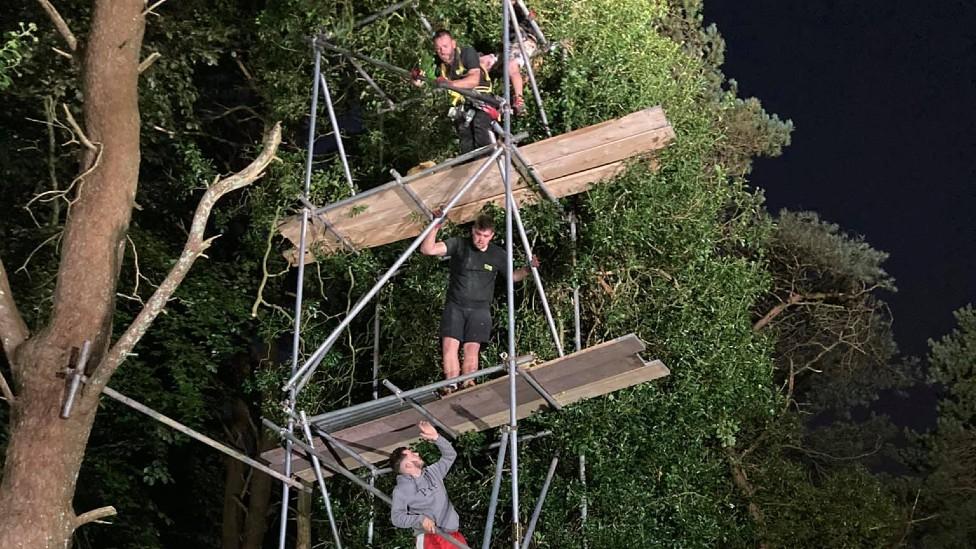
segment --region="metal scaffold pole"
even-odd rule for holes
[[[300,420],[307,445],[313,452],[309,454],[313,467],[314,473],[322,493],[333,539],[336,545],[337,549],[342,549],[342,545],[338,528],[331,505],[331,499],[322,472],[318,457],[314,452],[314,441],[305,412],[301,410],[300,415]]]
[[[586,525],[588,513],[588,503],[586,493],[586,475],[585,454],[581,452],[578,457],[579,463],[579,476],[583,491],[580,506],[580,512],[582,543],[582,548],[587,549],[586,530]],[[581,350],[580,294],[578,284],[573,285],[574,337],[575,352]],[[570,234],[572,245],[572,264],[575,270],[576,263],[578,234],[577,217],[575,212],[571,211],[569,215],[570,225]]]
[[[321,51],[313,41],[314,57],[314,70],[311,100],[311,108],[309,124],[303,194],[302,197],[306,202],[310,193],[313,155],[316,130],[319,84],[321,73]],[[298,265],[292,347],[291,370],[292,376],[298,368],[301,338],[304,273],[304,261],[300,261]],[[289,497],[289,485],[283,482],[280,518],[279,549],[285,549],[287,528]],[[299,257],[304,257],[306,249],[306,236],[310,212],[307,205],[302,209],[302,218],[299,248]],[[297,393],[293,387],[288,392],[286,403],[289,414],[287,429],[289,433],[293,433],[294,423],[292,417],[294,413]],[[292,442],[287,439],[285,446],[284,476],[291,478]]]
[[[511,97],[509,68],[510,62],[510,42],[507,38],[510,22],[510,11],[503,1],[502,13],[503,75],[504,103],[503,107],[504,137],[504,152],[503,180],[506,197],[505,239],[507,262],[506,269],[507,281],[508,338],[509,384],[509,447],[510,455],[512,504],[512,548],[519,549],[521,536],[519,510],[518,470],[517,407],[516,384],[517,369],[516,365],[515,314],[513,268],[513,211],[514,201],[511,180],[512,157],[511,114]]]
[[[545,132],[548,137],[552,137],[552,135],[543,103],[536,81],[535,74],[529,56],[524,48],[524,36],[518,24],[515,12],[515,7],[511,1],[504,2],[508,8],[511,19],[511,27],[515,34],[519,51],[522,57],[533,93],[534,99],[539,110],[540,118]]]
[[[339,127],[332,102],[331,96],[325,75],[320,72],[319,77],[331,125],[334,135],[337,148],[343,168],[346,180],[351,192],[355,195],[357,191],[353,181]],[[317,59],[320,59],[320,52],[317,51]]]
[[[501,482],[503,473],[506,452],[509,440],[508,433],[502,431],[498,445],[498,453],[496,461],[495,474],[493,479],[492,488],[485,528],[483,536],[482,549],[490,549],[491,538]]]
[[[300,391],[310,378],[321,361],[334,344],[340,335],[379,291],[419,247],[428,234],[439,224],[444,222],[448,213],[471,187],[479,180],[489,167],[502,153],[502,149],[496,149],[443,208],[442,215],[429,223],[423,232],[421,232],[387,271],[374,285],[353,307],[346,316],[314,353],[291,377],[285,385],[285,390],[294,388]]]

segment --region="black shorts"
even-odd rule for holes
[[[471,342],[482,343],[489,341],[491,333],[491,317],[489,308],[481,308],[473,309],[461,307],[448,301],[445,306],[442,316],[440,330],[441,338],[450,337],[458,340],[463,343]]]

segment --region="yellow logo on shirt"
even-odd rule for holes
[[[493,266],[489,264],[484,264],[483,266],[485,270],[490,271],[494,270],[493,269]]]

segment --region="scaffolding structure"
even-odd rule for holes
[[[357,71],[392,109],[397,107],[356,60],[364,61],[406,76],[413,76],[407,71],[333,45],[322,35],[313,40],[314,59],[312,95],[300,239],[291,376],[283,389],[287,392],[287,425],[280,431],[285,439],[285,476],[291,476],[292,448],[298,443],[312,460],[316,478],[325,500],[329,520],[336,546],[342,547],[308,420],[303,410],[297,413],[305,438],[304,445],[294,437],[297,395],[308,382],[339,336],[417,249],[430,232],[445,221],[450,210],[494,163],[499,169],[505,189],[505,239],[508,318],[507,372],[509,380],[509,422],[502,438],[483,546],[489,545],[506,447],[508,447],[511,475],[513,547],[519,549],[522,536],[519,516],[518,440],[516,378],[519,374],[516,351],[513,264],[513,235],[516,227],[524,250],[531,266],[532,250],[512,194],[511,176],[514,145],[511,132],[511,101],[509,64],[511,60],[509,29],[513,29],[518,39],[517,46],[521,51],[523,38],[516,22],[515,6],[510,1],[502,1],[502,76],[503,97],[500,102],[481,94],[447,84],[431,82],[437,86],[476,100],[494,104],[502,114],[501,140],[472,154],[472,159],[487,156],[478,169],[435,217],[426,206],[427,226],[367,293],[361,297],[335,329],[300,367],[298,362],[302,312],[306,235],[313,210],[308,202],[320,83],[341,162],[350,188],[355,191],[326,79],[321,70],[322,49],[328,49],[342,54],[352,62]],[[454,433],[416,401],[388,382],[384,383],[400,401],[405,401],[438,427],[445,435],[453,438]],[[546,318],[560,356],[563,352],[538,270],[532,265],[531,272],[546,313]],[[280,549],[285,548],[290,484],[283,482],[279,542]],[[532,89],[546,132],[550,133],[528,54],[522,50]],[[377,471],[369,462],[362,460],[371,470],[371,482],[364,483],[352,473],[347,477],[382,501],[389,503],[388,497],[378,492],[373,484]],[[409,5],[426,21],[412,2],[401,2],[357,23],[357,28]],[[555,461],[532,519],[538,518],[555,465]],[[552,404],[558,407],[555,399],[536,383],[534,387]],[[465,546],[445,534],[444,539],[459,547]],[[476,372],[471,378],[491,373],[491,369]],[[358,458],[355,450],[339,446],[347,453]],[[444,383],[457,383],[466,377],[462,376]],[[345,475],[346,471],[337,466],[333,471]],[[528,530],[525,545],[532,535]]]
[[[320,94],[324,101],[345,181],[354,197],[358,192],[347,158],[327,78],[322,70],[323,50],[341,54],[387,106],[379,112],[394,111],[417,101],[413,98],[397,103],[380,88],[361,63],[366,63],[410,79],[416,76],[409,71],[332,44],[332,35],[320,34],[312,38],[313,66],[310,115],[301,210],[290,375],[283,387],[285,424],[280,426],[265,418],[261,424],[281,436],[284,462],[272,467],[156,411],[105,386],[103,394],[282,482],[278,548],[285,549],[291,490],[310,492],[312,487],[295,478],[292,459],[297,451],[308,459],[316,482],[322,494],[333,542],[338,549],[343,546],[325,477],[342,476],[368,493],[389,506],[391,498],[375,487],[376,478],[394,472],[374,465],[374,460],[333,434],[341,429],[410,410],[437,426],[444,436],[453,440],[459,433],[430,410],[441,387],[502,373],[491,385],[507,380],[507,420],[502,423],[498,441],[488,447],[498,451],[481,549],[490,548],[506,456],[510,464],[512,548],[528,549],[558,463],[554,455],[524,533],[520,521],[519,443],[550,435],[549,431],[519,436],[518,419],[532,412],[521,408],[527,391],[553,410],[585,397],[565,391],[556,396],[536,379],[535,356],[516,354],[513,254],[517,237],[528,262],[530,271],[558,357],[570,359],[581,352],[579,286],[573,288],[575,354],[565,355],[540,274],[532,261],[534,254],[513,191],[513,167],[517,168],[516,176],[532,182],[539,196],[563,208],[516,143],[525,136],[513,136],[509,65],[512,61],[512,34],[521,53],[545,135],[552,136],[531,62],[523,47],[525,36],[517,21],[520,9],[542,51],[552,49],[523,0],[501,0],[503,96],[494,97],[429,79],[430,90],[454,92],[472,100],[497,107],[502,116],[501,123],[492,122],[492,143],[406,177],[391,169],[398,189],[408,196],[426,225],[378,280],[352,307],[325,340],[304,361],[300,360],[307,236],[316,223],[351,253],[359,250],[309,199]],[[343,332],[388,283],[432,231],[444,222],[469,190],[492,169],[498,169],[504,189],[507,323],[507,347],[502,364],[405,391],[386,379],[379,381],[380,303],[375,304],[372,381],[372,400],[309,418],[305,410],[297,409],[298,397]],[[478,166],[436,212],[406,184],[466,163]],[[78,389],[88,381],[84,371],[91,343],[85,342],[75,367],[65,370],[66,394],[60,417],[69,418]],[[354,23],[357,29],[409,7],[429,34],[434,31],[415,0],[403,0]],[[632,334],[604,344],[618,352],[604,360],[620,359],[619,352],[630,355],[631,365],[648,366],[637,354],[644,346]],[[619,371],[608,386],[613,390],[667,375],[667,368],[657,362],[635,378],[622,379]],[[572,211],[564,212],[570,223],[574,265],[577,221]],[[368,480],[352,472],[340,455],[369,471]],[[372,545],[374,532],[372,510],[367,530],[367,545]],[[579,476],[585,488],[585,458],[579,455]],[[468,548],[438,528],[444,539],[458,548]],[[585,493],[581,502],[581,517],[585,528],[587,504]],[[380,384],[392,394],[380,397]],[[316,438],[326,447],[316,447]]]
[[[552,49],[523,0],[501,1],[502,97],[487,95],[429,78],[425,82],[435,91],[449,90],[477,104],[491,105],[501,112],[501,123],[492,120],[491,143],[405,178],[392,169],[393,183],[356,195],[322,65],[323,50],[341,55],[386,105],[380,113],[400,109],[416,99],[397,102],[384,92],[366,70],[363,63],[415,81],[419,74],[334,44],[331,34],[319,34],[312,42],[314,56],[311,118],[299,234],[293,259],[298,269],[291,375],[282,388],[288,394],[285,403],[286,426],[278,426],[265,419],[263,425],[278,432],[283,439],[285,475],[293,475],[293,448],[299,448],[311,463],[314,479],[322,490],[336,546],[341,547],[325,484],[325,472],[345,477],[377,499],[389,504],[390,498],[375,488],[375,478],[391,471],[374,467],[375,451],[368,458],[332,434],[357,423],[395,416],[408,409],[438,427],[443,436],[453,440],[458,433],[428,409],[439,388],[496,373],[504,373],[508,386],[508,417],[494,446],[498,453],[481,548],[489,549],[506,458],[510,467],[512,548],[528,549],[559,459],[554,455],[539,497],[524,533],[520,522],[519,441],[547,434],[519,436],[519,380],[530,387],[552,409],[559,410],[563,405],[523,365],[516,348],[513,256],[516,237],[525,255],[556,351],[561,359],[565,353],[538,269],[533,263],[534,254],[513,191],[513,163],[524,180],[531,181],[536,192],[568,216],[575,249],[577,223],[574,214],[565,212],[536,169],[516,145],[518,137],[512,135],[512,104],[509,68],[513,42],[521,54],[542,126],[547,136],[552,136],[531,61],[523,46],[526,38],[517,20],[520,9],[542,51]],[[506,363],[404,392],[388,380],[379,381],[379,303],[375,307],[373,362],[373,400],[310,418],[296,407],[297,394],[304,389],[337,340],[426,239],[448,216],[464,197],[493,167],[497,168],[504,189],[507,321],[507,352],[502,355]],[[324,341],[300,365],[298,360],[305,263],[311,258],[307,232],[317,220],[320,231],[336,240],[342,248],[357,253],[357,244],[327,219],[326,213],[348,207],[365,197],[394,188],[424,224],[405,250],[350,309]],[[338,151],[353,197],[317,209],[309,201],[316,110],[321,86]],[[466,170],[464,183],[454,188],[445,203],[435,210],[407,184],[465,164],[478,168]],[[355,23],[356,29],[409,6],[430,34],[433,30],[415,2],[402,1]],[[290,485],[283,483],[279,549],[285,548]],[[579,287],[573,287],[574,337],[576,354],[581,352]],[[339,452],[370,471],[368,482],[349,471]],[[652,375],[643,374],[645,381],[668,374],[660,362]],[[324,442],[331,454],[320,453],[314,446],[314,435]],[[656,144],[660,146],[674,136],[669,124]],[[611,171],[601,171],[597,177],[615,175],[624,163],[618,160]],[[580,479],[585,486],[585,456],[579,455]],[[373,514],[367,527],[367,543],[373,543]],[[585,496],[580,503],[584,529],[588,505]],[[393,396],[379,398],[378,390],[381,383]],[[455,546],[465,547],[449,536],[441,536]],[[305,439],[294,433],[298,425]],[[638,358],[639,365],[649,364]]]

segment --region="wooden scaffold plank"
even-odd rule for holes
[[[635,335],[630,334],[527,369],[545,389],[563,406],[666,376],[670,371],[659,361],[646,362],[637,354],[644,350],[644,345]],[[445,398],[425,404],[425,409],[457,433],[486,430],[508,422],[508,382],[505,376],[453,394]],[[415,424],[424,417],[415,409],[408,409],[344,428],[331,435],[359,453],[361,458],[372,463],[384,462],[394,448],[417,441]],[[546,401],[520,376],[516,386],[518,418],[524,418],[546,407]],[[295,453],[292,462],[293,471],[302,479],[313,479],[311,466],[300,453]],[[279,448],[261,454],[271,468],[282,469],[285,453]],[[343,456],[342,465],[350,469],[362,466],[354,458]]]
[[[544,180],[547,188],[557,198],[582,192],[599,182],[608,180],[620,172],[631,159],[647,155],[665,147],[676,136],[661,107],[652,107],[619,118],[583,128],[518,148],[528,165]],[[357,249],[374,247],[416,236],[423,230],[427,219],[418,212],[418,199],[431,210],[447,202],[478,167],[478,161],[454,166],[407,183],[393,181],[344,201],[318,210],[330,221],[335,231],[327,231],[322,227],[309,227],[309,250],[304,261],[314,261],[315,254],[332,254],[345,248],[334,232],[341,234]],[[449,215],[452,222],[462,223],[472,220],[486,203],[501,204],[505,197],[500,175],[493,169],[478,181]],[[294,244],[298,243],[301,230],[300,217],[292,216],[279,224],[278,230]],[[530,183],[520,179],[512,185],[516,200],[523,204],[539,200]],[[293,249],[284,254],[294,265],[298,262],[297,251]]]

